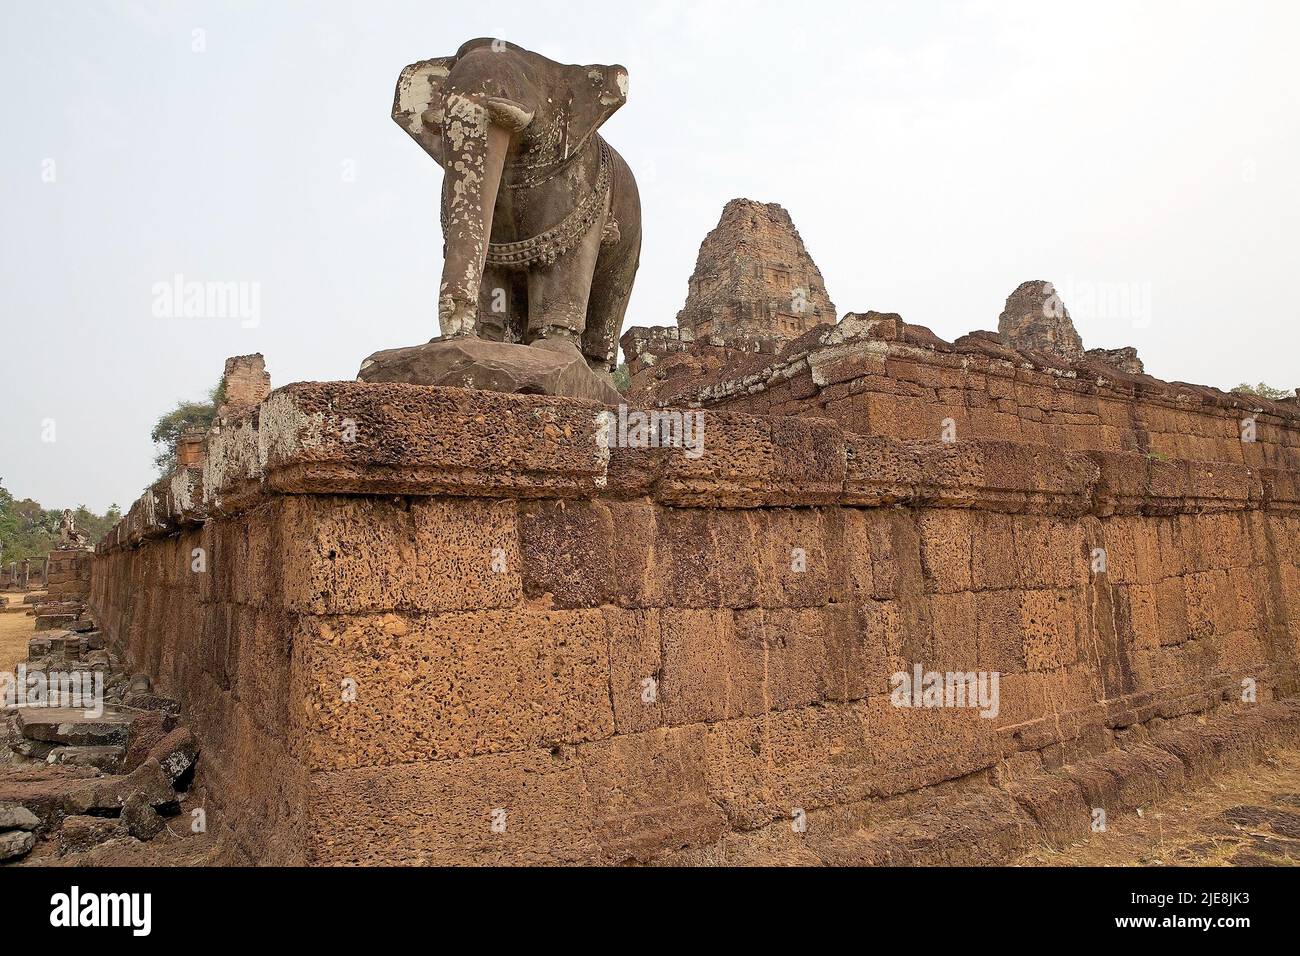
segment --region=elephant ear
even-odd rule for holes
[[[399,75],[394,98],[392,117],[440,166],[444,165],[442,128],[443,118],[443,100],[442,91],[456,57],[442,57],[420,61],[406,66]]]
[[[570,150],[575,150],[626,102],[628,91],[628,72],[622,65],[567,66],[570,97],[567,137]]]

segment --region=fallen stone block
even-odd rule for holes
[[[138,792],[131,795],[122,806],[121,823],[131,835],[143,841],[149,841],[165,828],[165,823],[160,815],[151,804],[147,795],[143,792]]]
[[[1165,727],[1153,732],[1150,739],[1152,744],[1176,757],[1184,766],[1185,779],[1192,785],[1201,785],[1209,781],[1213,774],[1222,769],[1222,762],[1217,758],[1209,742],[1193,731],[1181,728]]]
[[[1091,812],[1085,805],[1078,786],[1068,778],[1052,774],[1040,774],[1025,779],[1007,782],[1003,787],[1036,821],[1049,842],[1059,848],[1087,838],[1090,832]]]
[[[74,815],[64,819],[59,835],[60,851],[63,855],[84,852],[111,839],[124,835],[126,830],[119,818],[83,815]]]
[[[1084,802],[1090,811],[1100,808],[1110,812],[1120,810],[1119,784],[1115,777],[1103,768],[1088,761],[1065,766],[1060,772],[1077,786]]]
[[[126,691],[126,696],[133,696],[139,694],[148,694],[153,692],[153,688],[152,679],[146,674],[138,673],[131,676]]]
[[[36,614],[35,630],[39,632],[54,629],[64,629],[76,620],[76,614]]]
[[[34,637],[28,640],[28,661],[34,661],[44,657],[51,653],[51,641],[46,637]]]
[[[190,730],[185,727],[176,727],[152,748],[144,766],[155,760],[173,784],[179,779],[193,766],[199,751],[197,742]]]
[[[39,819],[41,830],[56,827],[62,818],[69,815],[84,815],[93,811],[117,811],[121,805],[110,782],[122,778],[56,778],[43,780],[0,781],[0,800],[21,804]]]
[[[1004,793],[990,791],[977,795],[946,798],[936,807],[850,836],[838,838],[810,847],[825,864],[871,866],[998,865],[1006,863],[1032,843],[1035,831],[1033,822],[1014,800]]]
[[[85,661],[87,665],[94,669],[106,669],[111,667],[111,659],[108,652],[104,650],[89,650],[85,655]]]
[[[86,635],[86,646],[89,651],[105,650],[107,642],[104,634],[100,631],[92,631]]]
[[[71,614],[78,617],[83,609],[82,605],[76,602],[48,601],[34,605],[35,612],[39,616],[61,614]]]
[[[126,747],[99,745],[97,746],[73,746],[55,747],[46,757],[48,763],[92,767],[109,773],[116,772],[121,764]]]
[[[11,744],[11,749],[16,753],[24,757],[44,761],[56,745],[50,742],[30,740],[26,738],[21,738]]]
[[[21,708],[17,710],[19,730],[26,739],[68,746],[126,745],[132,715],[106,709],[100,717],[87,717],[85,710],[74,708]]]
[[[149,802],[150,806],[159,807],[173,806],[179,802],[174,786],[174,780],[162,767],[158,760],[151,757],[125,777],[121,778],[114,784],[118,805],[123,806],[131,797],[141,796]]]
[[[69,633],[62,638],[61,647],[62,658],[66,662],[73,662],[78,660],[85,654],[85,639],[80,635]],[[53,649],[57,652],[61,649],[57,641]]]
[[[139,767],[150,756],[152,749],[176,727],[176,717],[160,711],[147,710],[138,713],[132,723],[125,753],[121,765],[121,772],[129,773]]]
[[[16,859],[26,855],[36,844],[36,834],[26,831],[16,830],[0,834],[0,862]]]
[[[22,805],[14,803],[0,803],[0,830],[35,830],[39,824],[38,818]]]

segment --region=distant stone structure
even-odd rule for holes
[[[88,548],[89,542],[86,536],[76,530],[74,517],[71,509],[64,509],[62,513],[58,533],[60,547],[64,549]]]
[[[1082,357],[1084,351],[1081,338],[1074,326],[1067,309],[1051,282],[1040,280],[1030,280],[1020,284],[1007,299],[1005,307],[998,320],[998,332],[1015,348],[1039,351],[1072,360]]]
[[[726,204],[718,224],[702,241],[684,307],[677,315],[677,327],[632,327],[619,339],[630,374],[637,375],[665,356],[688,351],[709,353],[716,364],[725,364],[730,353],[774,354],[783,342],[795,338],[819,325],[833,325],[837,315],[819,269],[809,254],[788,212],[781,205],[738,198]]]
[[[1145,369],[1143,363],[1137,354],[1136,348],[1130,346],[1116,349],[1090,349],[1085,354],[1085,358],[1110,365],[1130,375],[1145,374]]]
[[[237,417],[253,409],[267,397],[271,390],[271,379],[265,368],[265,362],[261,353],[226,358],[222,380],[223,401],[217,411],[217,419],[223,419]]]
[[[679,329],[697,339],[711,335],[789,339],[797,337],[815,325],[835,323],[836,309],[829,297],[820,271],[810,256],[788,212],[778,204],[740,198],[727,202],[718,224],[703,240],[688,288],[687,302],[676,318]]]

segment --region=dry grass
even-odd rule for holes
[[[27,642],[34,632],[35,619],[23,613],[0,613],[0,671],[13,671],[17,664],[26,659],[27,653]],[[4,592],[4,596],[9,597],[9,607],[22,606],[23,592]]]
[[[1300,823],[1300,750],[1283,749],[1250,768],[1214,777],[1211,783],[1194,791],[1176,794],[1143,809],[1143,815],[1125,814],[1112,819],[1106,833],[1094,834],[1088,841],[1060,850],[1040,849],[1025,855],[1017,864],[1031,866],[1179,866],[1300,865],[1300,833],[1294,830],[1284,834],[1262,822],[1240,822],[1241,814],[1228,811],[1245,806],[1294,815],[1291,819]]]

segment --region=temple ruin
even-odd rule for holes
[[[641,864],[1001,864],[1089,839],[1099,815],[1122,818],[1300,741],[1300,404],[1152,378],[1131,347],[1087,350],[1054,286],[1038,279],[1012,289],[996,326],[948,341],[892,312],[837,312],[792,220],[781,206],[734,199],[704,241],[675,327],[629,329],[621,338],[632,384],[619,396],[608,373],[640,250],[640,206],[623,162],[594,130],[627,98],[623,67],[561,65],[503,41],[480,39],[402,70],[392,115],[451,177],[444,193],[445,278],[429,285],[444,335],[425,345],[373,352],[354,381],[272,384],[260,353],[227,359],[213,425],[181,435],[174,470],[148,487],[90,553],[70,525],[55,553],[24,667],[102,677],[109,707],[98,719],[25,710],[8,721],[0,748],[0,855],[72,855],[158,836],[165,816],[202,810],[215,863],[323,865]]]

